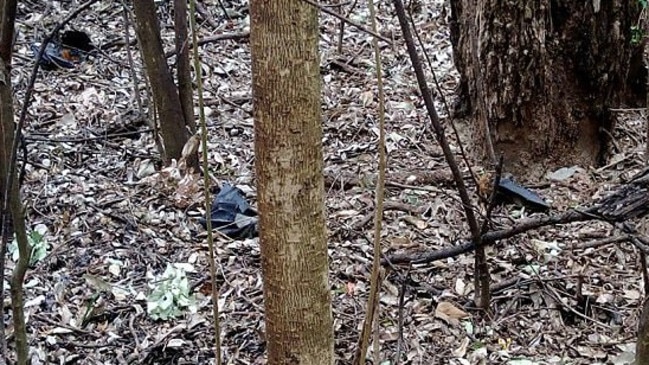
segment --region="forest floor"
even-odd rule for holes
[[[71,22],[74,28],[88,32],[96,45],[104,46],[105,52],[72,70],[39,71],[24,133],[27,151],[23,192],[29,230],[41,230],[48,254],[27,273],[25,294],[32,364],[208,364],[214,359],[214,347],[206,234],[197,219],[204,214],[201,177],[181,177],[176,166],[161,169],[149,126],[140,119],[124,41],[125,24],[119,2],[102,0]],[[473,294],[473,254],[389,271],[380,290],[379,336],[380,364],[395,364],[398,352],[401,364],[626,364],[633,358],[637,321],[643,290],[637,250],[630,244],[609,239],[618,233],[607,224],[587,222],[543,228],[505,240],[488,249],[493,284],[509,282],[493,295],[490,316],[470,307]],[[335,353],[339,364],[350,364],[365,311],[372,254],[371,236],[377,154],[376,85],[370,36],[346,25],[340,53],[337,47],[339,21],[322,13],[321,24],[326,201],[335,333]],[[394,40],[394,47],[382,46],[387,104],[388,182],[383,237],[384,253],[415,252],[452,247],[469,234],[444,158],[433,138],[393,11],[383,4],[379,10],[381,34]],[[209,128],[209,162],[214,186],[227,182],[240,186],[254,204],[255,189],[249,43],[244,39],[208,43],[200,48]],[[259,242],[255,239],[233,241],[219,239],[217,246],[220,319],[223,356],[227,364],[259,364],[266,363]],[[583,166],[563,180],[529,182],[559,211],[588,205],[640,168],[645,139],[640,116],[620,113],[620,122],[613,136],[618,147],[607,166],[600,168]],[[38,41],[69,13],[72,2],[20,1],[13,73],[17,111],[23,99],[34,62],[30,44]],[[458,77],[453,67],[448,25],[449,8],[443,0],[422,1],[414,20],[445,98],[451,105]],[[146,313],[151,278],[160,275],[170,263],[185,263],[198,308],[175,319],[154,321]],[[248,11],[244,2],[223,0],[232,18],[224,18],[216,0],[200,2],[211,15],[201,17],[201,37],[248,31]],[[513,205],[498,210],[494,217],[502,228],[532,214]],[[170,2],[160,4],[166,49],[173,49]],[[147,100],[139,54],[134,46],[138,91]],[[351,18],[364,24],[370,24],[365,5],[354,8]],[[466,122],[456,121],[468,153],[472,151]],[[444,124],[451,121],[437,92],[437,106]],[[460,165],[472,192],[476,190],[465,162]],[[5,298],[4,317],[12,334],[11,314]],[[8,254],[4,285],[15,263]],[[459,152],[458,141],[449,134],[454,151]],[[474,171],[483,171],[477,162],[471,162]]]

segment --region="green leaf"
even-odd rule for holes
[[[186,275],[186,271],[193,271],[193,266],[185,264],[168,264],[163,274],[155,278],[149,284],[151,291],[147,299],[147,311],[151,318],[165,320],[179,316],[186,309],[194,313],[196,309],[195,299],[190,293],[190,288],[189,281]]]

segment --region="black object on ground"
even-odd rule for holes
[[[220,232],[233,239],[241,239],[258,237],[258,218],[257,213],[248,203],[240,189],[225,183],[220,189],[213,202],[210,214],[212,229],[216,229]],[[207,228],[206,220],[201,217],[200,222],[204,228]]]
[[[82,31],[70,30],[71,31],[66,31],[60,36],[61,41],[61,45],[68,48],[75,49],[88,53],[94,50],[95,48],[88,34]]]
[[[514,181],[510,178],[501,178],[497,190],[498,198],[503,200],[507,203],[511,203],[526,207],[532,211],[543,212],[549,210],[551,207],[545,200],[536,193],[522,186]]]
[[[86,59],[88,54],[96,48],[91,42],[90,38],[85,32],[79,31],[66,31],[59,38],[48,43],[39,61],[41,66],[47,70],[52,70],[60,68],[67,69],[71,69]],[[30,46],[35,58],[37,56],[41,45],[40,43],[35,43]]]

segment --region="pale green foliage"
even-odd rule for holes
[[[149,284],[151,291],[147,299],[147,311],[151,318],[166,320],[170,318],[174,318],[182,314],[185,309],[189,310],[192,313],[196,311],[196,301],[193,295],[190,295],[190,289],[189,282],[186,275],[186,269],[187,265],[179,264],[168,264],[166,269],[162,275],[153,279]]]
[[[631,43],[635,45],[640,44],[643,40],[646,35],[645,34],[646,26],[645,29],[642,28],[638,25],[633,25],[635,26],[631,26]],[[647,8],[648,4],[649,4],[647,0],[638,0],[639,5],[640,5],[643,10],[643,13]]]
[[[28,234],[28,242],[31,248],[31,252],[30,256],[29,265],[33,265],[45,258],[48,252],[49,246],[44,238],[48,228],[45,225],[39,224]],[[14,237],[13,242],[7,247],[8,251],[12,256],[12,261],[17,262],[19,257],[19,252],[16,238]]]

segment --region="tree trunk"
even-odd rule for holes
[[[11,58],[12,54],[15,29],[15,23],[17,4],[17,0],[7,0],[2,2],[2,7],[0,8],[2,23],[0,26],[0,56],[5,62],[7,68],[11,71]]]
[[[186,125],[190,133],[194,134],[197,130],[194,118],[193,90],[189,52],[190,41],[188,37],[187,0],[174,0],[174,22],[175,44],[177,63],[177,83],[180,103]],[[187,166],[192,167],[197,171],[199,167],[198,153],[192,153],[186,160]]]
[[[637,341],[636,350],[635,365],[649,365],[649,296],[645,295],[645,300],[644,300],[638,326],[638,337]],[[645,292],[647,291],[645,288]]]
[[[179,95],[181,102],[181,106],[186,121],[192,133],[196,133],[196,125],[194,121],[193,97],[193,93],[189,52],[189,46],[190,44],[188,36],[187,19],[187,0],[174,0],[174,22],[175,44],[177,63],[177,80]]]
[[[10,281],[11,302],[16,352],[16,363],[20,365],[27,364],[29,360],[29,347],[24,310],[23,284],[30,257],[30,249],[26,233],[24,211],[20,196],[20,189],[15,156],[12,160],[14,136],[16,130],[14,121],[13,92],[11,84],[11,63],[17,2],[12,0],[3,2],[0,11],[0,144],[0,208],[2,212],[0,219],[2,235],[0,246],[0,257],[2,261],[0,265],[0,270],[4,275],[6,246],[15,232],[19,253],[19,259],[15,266]],[[4,321],[0,327],[0,347],[2,351],[0,364],[4,364],[8,355]],[[0,284],[1,300],[5,299],[4,281]]]
[[[7,243],[12,241],[14,230],[18,238],[26,238],[24,223],[24,216],[20,215],[22,211],[20,200],[20,188],[18,184],[16,166],[14,169],[9,191],[7,187],[8,179],[12,163],[16,163],[11,159],[13,140],[15,130],[13,100],[13,93],[10,82],[10,73],[4,59],[0,58],[0,73],[2,81],[0,85],[0,133],[2,144],[0,148],[0,186],[1,190],[0,197],[0,207],[3,211],[0,220],[3,235],[0,250],[3,261],[0,266],[4,275],[5,265],[4,261]],[[15,337],[17,360],[19,364],[27,364],[28,345],[25,327],[25,318],[23,308],[23,280],[26,267],[23,260],[24,250],[20,250],[20,258],[11,280],[12,313],[15,330]],[[0,287],[2,291],[2,300],[5,296],[4,282]],[[1,345],[6,351],[6,341],[3,337]],[[1,333],[6,337],[4,323],[3,323]],[[20,249],[26,241],[18,241]],[[8,353],[2,352],[3,362]],[[7,21],[6,17],[3,21]]]
[[[254,119],[256,165],[264,294],[268,364],[333,364],[333,337],[331,303],[328,281],[327,239],[324,214],[324,194],[318,39],[317,11],[306,3],[294,0],[253,0],[250,5]]]
[[[476,122],[474,130],[474,138],[478,152],[485,156],[489,156],[487,134],[491,133],[495,154],[504,154],[506,168],[515,172],[537,175],[544,173],[544,169],[574,164],[591,165],[601,162],[605,155],[608,136],[614,125],[614,119],[609,109],[619,104],[626,90],[625,83],[633,45],[631,41],[631,27],[639,15],[639,2],[622,0],[595,2],[560,0],[543,0],[535,2],[505,2],[493,0],[469,1],[470,0],[451,1],[451,35],[456,65],[461,77],[459,88],[461,103]]]
[[[142,52],[144,62],[149,79],[155,103],[159,111],[160,129],[164,150],[163,160],[168,163],[170,159],[177,159],[181,157],[183,147],[188,140],[189,136],[177,88],[174,83],[172,75],[167,65],[161,41],[160,32],[154,0],[139,0],[133,2],[136,19],[136,29]]]
[[[20,197],[20,188],[17,176],[16,161],[12,156],[15,131],[13,101],[13,91],[11,86],[10,65],[12,52],[13,32],[15,22],[16,6],[16,1],[9,1],[2,4],[0,31],[0,139],[2,143],[0,147],[0,187],[2,191],[0,195],[2,231],[3,235],[0,249],[1,259],[5,259],[6,245],[10,239],[10,235],[16,234],[19,253],[19,257],[10,280],[10,289],[17,365],[28,364],[29,346],[26,329],[26,322],[24,313],[23,284],[30,257],[30,249],[26,233],[24,211]],[[6,355],[6,343],[3,337],[2,344],[2,364]],[[5,329],[3,323],[1,334],[6,337]],[[0,266],[4,275],[5,266],[3,261]],[[2,286],[2,300],[4,300],[4,286]]]

